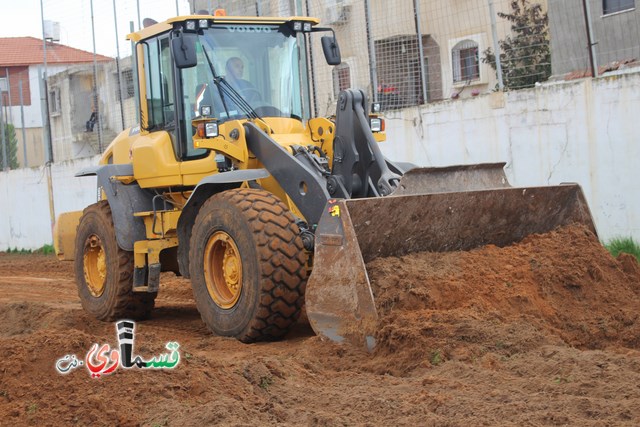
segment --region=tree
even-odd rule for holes
[[[542,6],[537,3],[532,3],[528,0],[514,0],[510,3],[511,13],[498,12],[498,16],[511,22],[511,34],[499,41],[503,81],[505,89],[516,89],[532,87],[538,82],[546,81],[551,76],[551,59],[547,13],[542,10]],[[496,59],[495,54],[490,47],[484,51],[482,61],[489,64],[496,70]]]
[[[17,154],[17,141],[15,129],[12,124],[4,123],[4,128],[6,148],[8,162],[7,166],[11,169],[15,169],[18,167]],[[4,166],[4,154],[5,150],[2,146],[2,139],[0,135],[0,171]]]

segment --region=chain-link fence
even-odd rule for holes
[[[135,64],[131,56],[132,46],[125,39],[126,34],[141,27],[145,17],[160,21],[176,15],[225,9],[228,15],[263,16],[315,16],[334,31],[340,44],[343,63],[333,68],[325,64],[319,37],[312,35],[309,51],[314,115],[332,115],[339,91],[349,88],[361,89],[373,100],[379,101],[386,112],[452,99],[471,97],[497,90],[515,90],[534,86],[549,79],[561,79],[581,77],[635,65],[640,55],[640,9],[635,9],[635,0],[469,0],[462,2],[431,0],[129,0],[95,1],[73,0],[43,0],[43,31],[47,42],[27,37],[12,41],[43,60],[17,64],[0,64],[0,80],[2,116],[0,134],[4,135],[0,157],[4,167],[33,166],[51,160],[60,161],[100,153],[118,133],[138,122],[136,101]]]

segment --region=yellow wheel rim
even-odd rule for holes
[[[241,294],[242,284],[242,263],[239,250],[231,237],[225,232],[221,231],[217,231],[208,240],[204,253],[204,273],[207,289],[214,302],[220,307],[224,309],[232,308],[237,302]]]
[[[91,235],[88,239],[88,244],[85,250],[83,260],[85,281],[88,287],[90,292],[94,297],[98,297],[102,295],[104,291],[106,279],[106,257],[102,243],[99,237],[95,235]]]

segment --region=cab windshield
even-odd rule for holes
[[[182,69],[182,89],[185,111],[191,111],[194,117],[200,115],[201,106],[211,106],[211,116],[223,121],[228,119],[247,118],[252,114],[242,105],[245,101],[259,117],[282,117],[303,120],[303,98],[301,94],[301,64],[299,53],[299,43],[303,42],[302,35],[298,36],[286,25],[258,25],[254,26],[238,25],[224,25],[205,29],[198,38],[196,50],[198,60],[197,67]]]

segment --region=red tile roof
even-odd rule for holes
[[[44,63],[43,48],[43,40],[32,37],[11,37],[9,38],[0,38],[0,67],[42,64]],[[85,63],[93,61],[93,53],[55,43],[47,42],[47,64],[64,64]],[[96,61],[108,61],[113,59],[100,55],[96,55]]]

